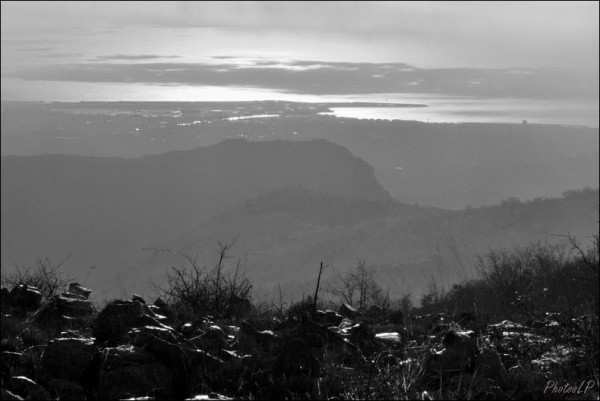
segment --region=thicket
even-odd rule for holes
[[[494,250],[479,258],[476,267],[479,274],[477,278],[454,284],[446,293],[440,290],[441,286],[433,286],[421,299],[422,310],[426,312],[443,311],[452,314],[467,311],[491,318],[525,319],[540,318],[546,313],[562,313],[572,318],[587,313],[599,313],[599,242],[597,233],[592,236],[592,242],[586,247],[573,236],[566,236],[566,243],[554,244],[547,242],[539,242],[510,250],[506,249]]]

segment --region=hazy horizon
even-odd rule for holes
[[[494,3],[434,2],[255,2],[209,3],[191,2],[120,2],[118,7],[110,3],[76,2],[3,2],[2,7],[2,100],[57,101],[116,101],[120,100],[221,101],[246,100],[329,101],[359,101],[413,103],[420,98],[430,107],[419,115],[406,115],[406,119],[437,122],[517,122],[529,118],[532,122],[598,126],[598,3],[588,2]],[[468,108],[478,101],[480,105],[477,117]]]

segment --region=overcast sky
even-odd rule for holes
[[[433,93],[457,96],[505,97],[598,100],[599,35],[598,2],[204,2],[2,2],[2,100],[12,100],[26,90],[50,87],[57,97],[73,83],[109,88],[114,84],[172,87],[252,88],[277,92],[316,95],[339,95],[373,93]]]

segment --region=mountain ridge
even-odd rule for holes
[[[137,159],[105,158],[64,155],[2,156],[1,172],[2,264],[12,264],[33,256],[61,258],[71,253],[78,262],[88,264],[121,263],[124,255],[153,243],[161,243],[213,215],[247,199],[272,189],[298,186],[357,199],[391,200],[390,195],[375,179],[372,167],[340,146],[321,140],[303,142],[281,141],[253,143],[245,140],[230,140],[213,146],[142,157]]]

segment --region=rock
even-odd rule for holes
[[[157,298],[153,304],[155,306],[159,308],[167,308],[168,306],[168,305],[161,297]]]
[[[12,376],[9,383],[10,388],[14,393],[24,397],[30,400],[50,400],[50,395],[46,389],[25,376]]]
[[[75,382],[79,380],[82,373],[90,363],[93,355],[94,349],[93,341],[91,339],[69,338],[60,338],[50,341],[42,356],[41,361],[42,366],[45,372],[53,378],[69,380]]]
[[[16,401],[23,400],[25,399],[3,388],[0,388],[0,400],[5,401]]]
[[[193,335],[197,334],[198,327],[194,327],[193,323],[187,322],[178,327],[177,330],[182,334],[187,337],[193,336]]]
[[[429,357],[426,363],[426,369],[429,374],[436,376],[440,374],[443,376],[449,376],[463,372],[472,372],[478,352],[477,335],[472,331],[464,331],[450,330],[445,335],[442,341],[443,350],[433,354]]]
[[[506,384],[508,380],[508,374],[497,351],[492,348],[485,348],[477,357],[476,371],[479,375],[493,380],[499,384]]]
[[[502,332],[518,332],[516,333],[524,332],[528,331],[527,327],[526,327],[522,325],[508,320],[503,320],[505,321],[499,322],[500,323],[490,325],[493,331],[494,330]]]
[[[361,352],[369,351],[377,347],[378,343],[376,342],[374,333],[368,325],[364,323],[356,323],[354,325],[340,329],[340,333],[348,338],[350,342],[358,347]]]
[[[0,355],[0,359],[4,362],[11,366],[21,365],[24,361],[24,357],[23,353],[14,351],[2,351]]]
[[[375,338],[381,342],[382,342],[387,345],[393,345],[401,343],[401,337],[400,333],[396,332],[391,332],[387,333],[379,333],[375,334]]]
[[[338,311],[340,315],[347,318],[354,319],[362,314],[356,309],[350,305],[346,303],[343,303],[340,307]]]
[[[354,325],[354,322],[351,320],[347,318],[343,318],[339,325],[338,324],[337,330],[341,331],[342,330],[346,328],[348,328]]]
[[[193,389],[191,388],[192,372],[195,374],[210,375],[219,371],[224,365],[223,361],[201,350],[194,349],[178,343],[174,333],[155,327],[144,327],[138,329],[134,341],[134,346],[141,347],[150,352],[169,367],[174,374],[175,396],[178,398],[183,398],[189,395]]]
[[[96,398],[112,400],[130,397],[150,396],[159,399],[175,399],[173,376],[170,369],[150,352],[141,348],[129,345],[124,345],[117,347],[104,349],[100,368]]]
[[[29,321],[40,326],[55,328],[62,330],[66,328],[77,329],[87,325],[87,319],[96,313],[96,309],[90,301],[79,296],[72,296],[72,294],[66,293],[53,297],[33,314]]]
[[[314,321],[318,324],[328,326],[338,326],[343,319],[342,315],[332,310],[317,310],[314,317]]]
[[[8,304],[14,307],[18,307],[27,310],[34,310],[39,308],[42,299],[42,295],[40,291],[36,288],[28,285],[20,284],[13,288],[13,290],[9,293],[7,298]]]
[[[245,354],[251,354],[253,355],[273,352],[278,347],[278,338],[272,331],[259,331],[251,325],[246,322],[241,322],[240,329],[235,336],[235,339],[232,347],[240,351]]]
[[[133,327],[140,327],[149,326],[161,328],[168,331],[172,332],[176,334],[175,330],[171,327],[163,323],[155,316],[150,316],[145,314],[141,316],[134,322]]]
[[[72,297],[77,297],[84,300],[87,300],[92,291],[88,289],[83,287],[81,284],[77,283],[71,283],[68,290],[66,294]]]
[[[133,294],[131,298],[131,301],[137,302],[141,303],[146,304],[146,301],[140,296],[136,294]]]
[[[151,322],[160,325],[154,313],[145,304],[134,301],[114,301],[110,303],[100,312],[93,325],[93,334],[97,341],[102,341],[117,342],[125,340],[127,332],[132,328],[142,326],[148,324],[148,317],[152,318]]]
[[[198,348],[212,352],[217,352],[228,347],[229,345],[227,341],[228,337],[220,327],[215,325],[211,325],[205,332],[199,336],[190,339]]]
[[[53,298],[57,309],[60,314],[65,315],[72,317],[80,317],[89,316],[95,313],[96,310],[92,303],[86,299],[79,298],[67,297],[63,295],[60,295]]]
[[[155,313],[158,319],[161,321],[173,322],[175,318],[175,314],[165,301],[158,297],[152,305],[148,305],[151,311]]]
[[[208,394],[196,395],[190,398],[188,398],[184,401],[223,401],[234,400],[234,398],[230,398],[216,393],[212,393]]]

